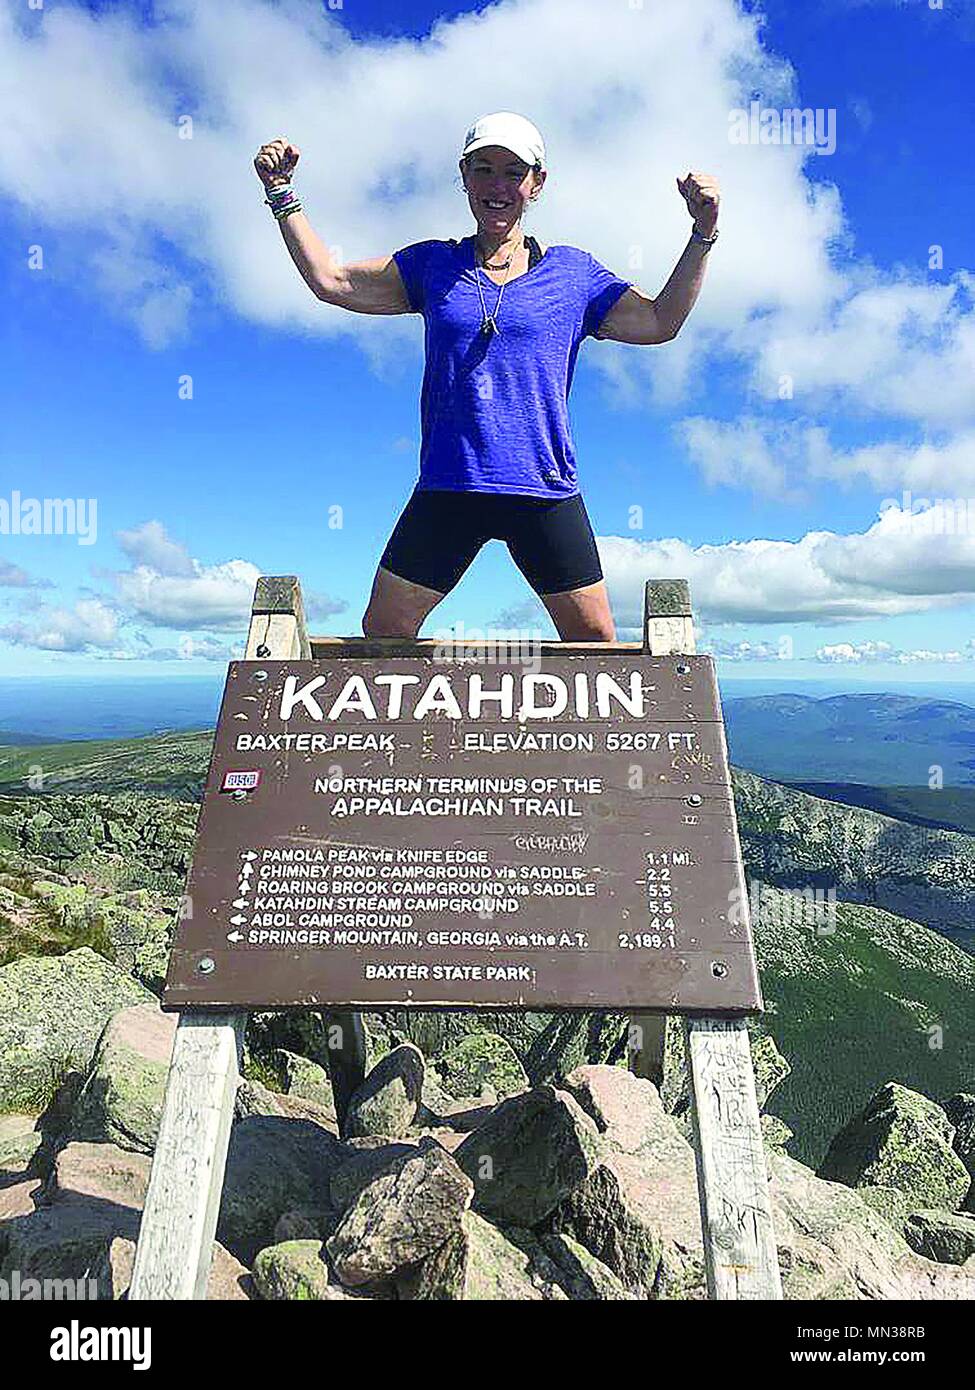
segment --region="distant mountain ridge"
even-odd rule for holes
[[[783,784],[812,796],[866,809],[931,829],[954,830],[975,835],[975,786],[968,788],[949,787],[938,790],[922,787],[895,786],[877,787],[856,783],[837,782],[795,781]]]
[[[793,694],[734,697],[722,702],[732,761],[781,782],[861,784],[877,787],[929,787],[932,767],[940,767],[942,783],[945,787],[975,788],[975,704],[889,693],[858,693],[821,697]]]

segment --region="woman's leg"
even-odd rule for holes
[[[595,583],[561,593],[539,595],[551,616],[562,640],[571,641],[616,641],[616,634],[605,581],[600,580]]]
[[[478,494],[437,490],[414,489],[396,524],[380,559],[367,609],[363,617],[363,630],[366,636],[416,636],[427,614],[452,590],[487,539],[483,504]]]
[[[592,527],[581,494],[550,502],[526,497],[512,497],[506,539],[515,563],[546,607],[564,641],[615,641],[615,628]]]
[[[363,633],[367,636],[416,636],[426,616],[445,596],[443,592],[417,584],[400,577],[380,565],[377,570],[368,606],[362,620]]]

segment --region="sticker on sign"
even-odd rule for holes
[[[221,791],[253,790],[258,787],[261,777],[261,769],[255,770],[228,770],[224,775],[221,787]]]

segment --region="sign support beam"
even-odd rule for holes
[[[781,1300],[782,1290],[773,1228],[764,1149],[747,1025],[744,1020],[689,1016],[684,1022],[691,1088],[696,1161],[709,1297],[716,1300],[762,1299]],[[685,580],[646,583],[644,617],[644,650],[651,655],[693,654],[696,649],[689,586]],[[631,1052],[633,1072],[662,1086],[665,1064],[666,1015],[635,1015],[630,1031],[638,1046]]]
[[[159,1131],[142,1218],[129,1299],[205,1299],[237,1090],[247,1013],[223,1013],[184,1011],[179,1016]],[[310,646],[297,577],[261,577],[256,588],[244,659],[310,657]],[[346,1014],[333,1016],[333,1022],[345,1024],[349,1041],[359,1036]],[[347,1093],[354,1089],[356,1058],[343,1076]]]

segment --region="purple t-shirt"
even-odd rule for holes
[[[481,268],[474,269],[473,236],[460,240],[426,240],[394,252],[413,312],[422,313],[425,325],[425,366],[421,396],[421,449],[418,488],[521,494],[547,498],[571,496],[579,491],[567,403],[581,340],[595,334],[604,316],[629,286],[584,251],[565,245],[549,246],[535,266],[506,284],[497,317],[499,332],[489,338],[480,332],[482,309],[475,276],[480,276],[487,314],[493,314],[500,289]]]

